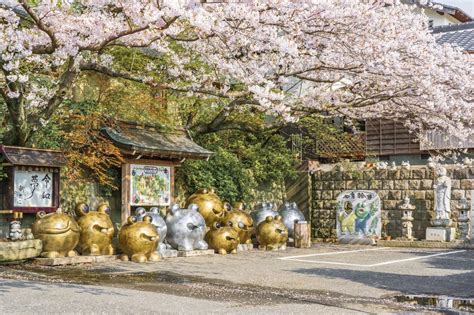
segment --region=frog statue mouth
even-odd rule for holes
[[[155,236],[150,236],[144,233],[143,233],[139,236],[143,239],[147,241],[151,241],[152,242],[157,240],[157,237]]]
[[[112,233],[114,232],[113,228],[105,227],[101,226],[97,224],[93,226],[93,230],[96,232],[105,234]]]
[[[196,225],[192,223],[188,223],[187,226],[188,229],[192,231],[196,230],[200,230],[200,226]]]
[[[66,226],[62,228],[54,227],[56,226],[51,227],[47,227],[47,226],[41,229],[40,234],[49,234],[51,235],[64,234],[70,231],[72,231],[78,233],[80,232],[80,229],[73,226],[71,226],[71,222],[69,221],[68,221]]]
[[[276,231],[278,234],[282,234],[283,235],[288,233],[284,230],[280,229],[279,229],[277,227]]]
[[[236,242],[237,240],[237,239],[230,236],[226,236],[226,240],[230,241],[231,242]]]
[[[218,217],[223,217],[224,213],[224,211],[213,208],[212,207],[212,212]]]

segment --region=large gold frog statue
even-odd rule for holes
[[[31,228],[34,238],[42,240],[43,250],[39,256],[47,258],[68,257],[77,256],[77,254],[74,249],[78,243],[80,235],[80,228],[76,221],[70,216],[62,212],[60,208],[55,212],[47,214],[45,212],[41,211],[37,213],[35,222],[33,223]]]
[[[281,216],[278,215],[274,217],[268,215],[265,220],[258,225],[257,230],[257,240],[259,244],[259,249],[272,250],[285,249],[288,238],[288,231],[282,220]]]
[[[237,252],[237,247],[240,242],[238,234],[232,227],[228,226],[222,226],[216,222],[206,234],[205,239],[209,246],[209,248],[214,249],[215,252],[224,255],[229,253],[236,254]]]
[[[232,209],[227,206],[224,217],[222,220],[223,225],[231,226],[238,234],[241,244],[252,244],[251,237],[253,230],[253,221],[250,215],[243,211],[244,207],[243,203],[236,203]]]
[[[186,208],[191,204],[196,204],[198,207],[198,211],[204,218],[207,226],[211,227],[215,221],[216,222],[220,221],[224,215],[224,207],[222,202],[217,195],[214,189],[200,189],[197,191],[186,200]]]
[[[80,238],[77,250],[83,255],[113,255],[115,251],[112,245],[112,241],[114,234],[114,227],[109,215],[110,211],[109,207],[105,204],[99,205],[96,211],[91,211],[88,205],[84,203],[81,203],[76,206],[75,211],[78,218],[78,223],[81,228]]]
[[[127,261],[130,259],[134,262],[140,263],[150,261],[156,261],[160,260],[160,256],[156,251],[159,239],[159,235],[156,228],[152,223],[152,218],[146,215],[143,219],[143,221],[137,221],[136,217],[132,216],[129,217],[126,224],[120,229],[118,237],[121,250],[125,254],[120,257],[121,260]]]

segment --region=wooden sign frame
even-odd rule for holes
[[[60,168],[50,167],[21,166],[20,166],[6,166],[7,180],[7,186],[5,198],[5,203],[6,207],[10,210],[26,213],[36,213],[40,211],[49,212],[53,212],[58,209],[60,200],[59,196],[60,180]],[[33,170],[31,171],[47,170],[51,171],[53,175],[52,182],[53,187],[52,188],[52,207],[21,207],[15,206],[14,201],[14,195],[15,171],[17,170]]]
[[[174,184],[174,176],[175,168],[179,164],[171,161],[156,160],[140,159],[132,160],[128,159],[122,165],[121,188],[121,220],[123,225],[131,214],[131,208],[132,208],[130,192],[131,190],[131,165],[133,164],[159,166],[165,166],[170,167],[170,204],[174,203],[174,193],[175,189]]]

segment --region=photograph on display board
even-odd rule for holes
[[[171,194],[170,179],[171,168],[167,166],[139,165],[131,165],[131,205],[170,205]]]

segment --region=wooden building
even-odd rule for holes
[[[126,160],[122,166],[121,175],[122,180],[121,191],[121,221],[124,222],[136,207],[166,207],[173,203],[174,191],[174,178],[175,168],[188,159],[208,159],[212,153],[192,141],[183,130],[172,130],[150,126],[146,126],[130,123],[120,122],[116,128],[102,128],[102,133],[114,143],[121,151]]]

